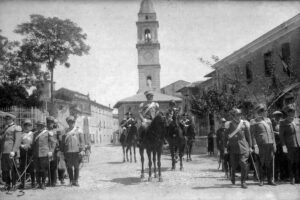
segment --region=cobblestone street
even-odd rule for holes
[[[10,195],[1,192],[0,199],[9,200],[21,199],[40,200],[52,200],[56,199],[73,200],[82,200],[83,198],[91,200],[102,199],[193,199],[255,199],[262,199],[266,200],[273,199],[299,199],[300,195],[300,185],[291,186],[290,184],[282,184],[275,187],[269,186],[259,187],[257,183],[252,181],[248,181],[249,189],[241,189],[238,180],[236,186],[232,186],[229,180],[225,180],[223,172],[217,170],[218,165],[216,157],[209,157],[206,155],[193,155],[193,162],[188,162],[184,161],[184,171],[180,171],[178,164],[175,172],[170,170],[171,161],[168,155],[163,156],[162,165],[162,173],[164,181],[161,183],[156,179],[153,178],[152,182],[147,182],[147,173],[145,180],[140,181],[140,156],[137,154],[138,163],[123,163],[121,146],[93,146],[90,163],[85,164],[81,171],[80,178],[80,187],[71,187],[58,185],[57,187],[44,190],[25,190],[25,194],[21,195],[18,191]]]

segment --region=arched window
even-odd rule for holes
[[[151,31],[148,29],[146,29],[144,33],[145,38],[144,36],[146,42],[150,42],[152,38],[151,35]]]
[[[246,78],[247,84],[250,84],[253,80],[252,68],[252,64],[253,63],[249,62],[247,63],[246,64]]]

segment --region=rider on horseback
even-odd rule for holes
[[[147,91],[144,93],[147,99],[147,101],[143,103],[140,104],[140,106],[139,115],[142,121],[142,125],[140,125],[144,128],[148,128],[152,121],[155,117],[157,114],[159,110],[159,104],[153,101],[153,92],[151,91]]]

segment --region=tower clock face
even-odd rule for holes
[[[143,58],[147,61],[152,61],[153,57],[153,54],[149,51],[148,51],[143,54]]]

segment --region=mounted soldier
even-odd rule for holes
[[[2,152],[1,164],[2,172],[2,176],[3,180],[6,184],[5,188],[9,191],[10,190],[16,190],[17,170],[17,166],[16,166],[21,139],[22,134],[22,130],[20,126],[16,125],[14,121],[17,117],[15,115],[8,113],[4,113],[5,126],[3,131],[0,135],[0,145],[1,149],[0,150],[0,155]]]
[[[144,127],[142,128],[147,129],[157,114],[159,110],[159,104],[153,101],[153,95],[154,95],[152,91],[147,91],[143,94],[145,94],[147,101],[143,103],[140,104],[139,108],[139,115],[142,122],[141,127]]]

